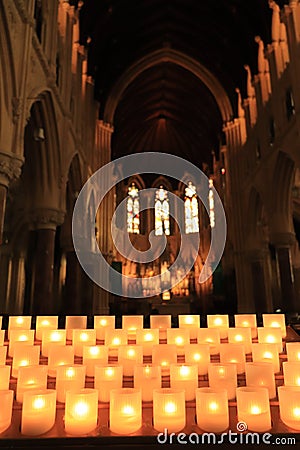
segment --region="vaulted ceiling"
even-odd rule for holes
[[[254,41],[255,35],[260,35],[266,43],[270,43],[271,21],[271,11],[266,0],[84,0],[80,10],[80,43],[88,48],[88,73],[95,78],[95,96],[100,102],[100,119],[103,115],[107,100],[115,84],[131,65],[151,52],[166,47],[177,50],[197,60],[216,77],[227,93],[234,112],[236,111],[236,96],[235,89],[238,85],[245,96],[246,73],[243,64],[249,64],[253,73],[256,73],[257,45]],[[222,128],[222,118],[216,101],[206,86],[189,71],[169,62],[161,62],[139,74],[128,86],[119,102],[114,117],[113,158],[137,151],[164,151],[180,155],[199,165],[203,162],[211,163],[211,150],[218,151]],[[277,2],[282,6],[284,2]]]

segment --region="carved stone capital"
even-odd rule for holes
[[[21,168],[23,164],[23,159],[19,157],[12,153],[0,152],[0,185],[8,186],[10,182],[20,177],[21,172]]]
[[[64,222],[65,213],[63,211],[49,208],[39,208],[34,210],[29,213],[29,222],[31,225],[32,229],[52,229],[54,230],[60,225]]]

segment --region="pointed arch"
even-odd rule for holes
[[[295,163],[284,151],[279,151],[275,165],[272,183],[273,207],[274,216],[280,217],[282,229],[293,229],[292,218],[292,189],[294,181],[295,167]]]

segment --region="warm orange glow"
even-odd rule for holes
[[[107,324],[107,320],[105,319],[101,319],[100,322],[101,327],[102,326],[106,326]]]
[[[29,361],[27,360],[21,360],[19,364],[19,366],[23,366],[21,367],[25,366],[28,366],[29,365]]]
[[[180,375],[184,377],[184,376],[188,376],[190,373],[190,368],[186,366],[181,366],[180,369]]]
[[[133,407],[129,405],[125,405],[122,409],[122,413],[125,415],[133,415],[134,413],[134,409]]]
[[[49,321],[47,320],[43,320],[41,324],[41,325],[46,326],[50,325],[49,324]]]
[[[88,336],[87,333],[81,333],[80,336],[80,340],[84,342],[86,342],[88,340]]]
[[[188,324],[193,324],[194,322],[194,321],[193,317],[188,316],[186,317],[185,318],[185,323]]]
[[[297,407],[293,409],[293,414],[296,418],[300,418],[300,407]]]
[[[193,358],[196,362],[197,361],[201,360],[201,354],[197,353],[196,352],[193,356]]]
[[[209,409],[212,411],[217,411],[219,408],[218,404],[216,403],[218,402],[212,402],[210,403],[209,404]]]
[[[68,378],[74,377],[75,373],[74,369],[73,368],[69,368],[68,370],[67,368],[66,375]]]
[[[76,416],[81,418],[87,416],[87,415],[89,411],[89,407],[87,403],[82,401],[76,403],[74,407],[74,416]]]
[[[145,369],[144,368],[146,374],[149,374],[150,372],[150,367],[148,366],[146,366]]]
[[[251,414],[256,415],[261,413],[261,408],[259,406],[255,406],[255,405],[251,407]]]
[[[148,342],[152,341],[153,339],[153,335],[150,333],[148,333],[144,336],[144,340]]]
[[[24,320],[22,317],[18,317],[17,319],[16,317],[16,323],[19,324],[23,324]]]
[[[112,377],[113,376],[115,372],[113,368],[107,368],[105,372],[105,373],[108,377]]]
[[[24,335],[20,335],[18,340],[21,342],[28,341],[28,336]]]
[[[249,322],[247,321],[243,321],[242,324],[244,327],[249,327]]]
[[[277,322],[272,322],[270,325],[270,327],[279,328],[281,328],[280,324]]]
[[[219,318],[214,319],[214,325],[219,326],[223,324],[223,322],[222,318],[219,317]]]
[[[130,357],[134,357],[136,353],[134,349],[130,349],[127,351],[127,355]]]
[[[267,343],[276,343],[276,340],[274,336],[272,335],[267,335],[266,340]]]
[[[170,414],[174,414],[177,410],[176,404],[173,402],[169,402],[164,405],[164,409],[165,413]]]
[[[100,352],[98,347],[91,347],[89,350],[90,355],[95,356],[99,355],[99,351]]]
[[[115,337],[114,339],[113,337],[112,344],[118,346],[116,345],[120,345],[120,341],[121,342],[119,338],[117,337]]]
[[[183,338],[181,336],[177,336],[175,339],[175,343],[178,345],[182,345],[183,343]]]
[[[264,351],[263,357],[266,359],[273,359],[273,354],[271,352],[267,351],[265,353]]]
[[[55,331],[53,333],[52,332],[50,337],[51,341],[52,341],[56,342],[61,340],[61,336],[59,332]]]
[[[38,397],[36,398],[35,398],[32,405],[33,409],[41,409],[45,407],[45,402],[44,398]]]
[[[236,335],[235,337],[235,341],[240,342],[244,341],[243,340],[243,336],[241,335]]]

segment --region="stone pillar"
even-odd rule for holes
[[[69,315],[78,314],[82,313],[81,284],[82,269],[80,265],[76,254],[74,250],[66,251],[66,274],[64,303],[63,307],[64,313],[68,313]]]
[[[249,257],[250,268],[252,277],[252,286],[253,307],[253,312],[260,313],[272,312],[272,303],[270,286],[267,281],[267,252],[262,249],[255,250],[251,250],[248,255]]]
[[[19,315],[23,315],[24,303],[24,289],[25,285],[24,268],[24,259],[18,252],[13,255],[11,262],[11,278],[9,295],[7,309],[11,311],[11,314]]]

